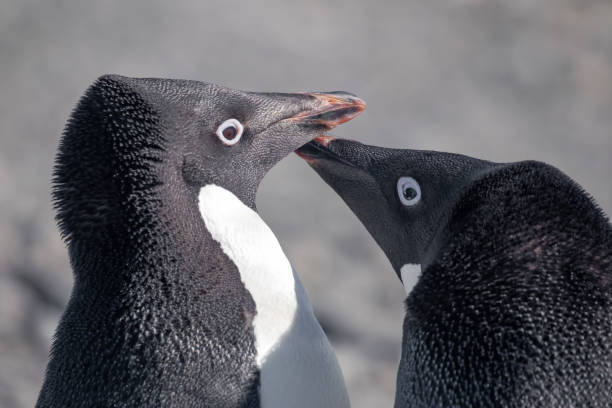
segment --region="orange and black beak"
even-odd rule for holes
[[[350,154],[351,146],[358,146],[362,144],[355,141],[344,139],[336,139],[330,136],[322,135],[315,138],[311,141],[303,145],[295,151],[297,155],[311,165],[323,159],[350,167],[357,168],[365,167],[361,162],[359,155]],[[338,141],[344,146],[348,146],[350,148],[338,152],[335,148]]]
[[[294,122],[303,125],[319,127],[323,130],[329,130],[352,119],[364,110],[366,106],[365,102],[361,99],[351,94],[343,92],[333,92],[329,93],[309,93],[304,94],[315,99],[315,107],[312,109],[304,110],[288,119]]]

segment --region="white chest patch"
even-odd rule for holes
[[[238,268],[243,283],[255,301],[257,312],[253,322],[257,354],[257,364],[260,369],[261,379],[260,397],[262,407],[348,407],[349,403],[342,374],[334,353],[313,312],[304,289],[299,281],[274,234],[257,213],[245,205],[231,192],[215,185],[207,185],[199,191],[199,209],[207,229]]]
[[[408,295],[416,283],[420,275],[421,271],[421,264],[404,264],[400,269],[400,273],[402,281],[406,294]]]

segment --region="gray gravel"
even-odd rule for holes
[[[64,246],[58,237],[50,205],[49,180],[57,141],[71,109],[83,91],[98,76],[105,73],[198,79],[247,90],[348,90],[364,98],[370,106],[363,115],[332,133],[380,145],[453,151],[496,161],[538,159],[558,166],[584,186],[609,214],[612,209],[612,3],[608,0],[547,0],[347,1],[270,2],[200,1],[152,1],[2,0],[0,12],[0,407],[33,407],[41,382],[52,334],[72,284]],[[403,291],[384,256],[344,204],[297,157],[289,157],[273,170],[264,182],[257,201],[261,212],[276,233],[306,285],[316,310],[337,349],[355,407],[392,406],[400,341]]]

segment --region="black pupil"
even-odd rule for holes
[[[227,126],[222,132],[223,136],[228,140],[230,140],[234,139],[237,135],[237,129],[233,126]]]
[[[409,201],[417,197],[417,192],[414,188],[410,187],[406,188],[405,188],[403,192],[404,198]]]

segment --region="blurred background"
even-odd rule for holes
[[[612,8],[611,0],[470,0],[416,1],[316,0],[305,2],[166,1],[158,0],[89,2],[73,0],[1,0],[0,15],[0,407],[33,407],[42,381],[52,334],[71,290],[72,278],[64,246],[58,235],[50,202],[50,177],[57,143],[68,115],[84,90],[101,74],[186,78],[213,82],[240,89],[260,91],[347,90],[367,100],[368,108],[360,117],[330,133],[378,145],[452,151],[495,161],[542,160],[557,166],[584,186],[609,214],[612,210]],[[259,212],[274,230],[304,282],[319,317],[338,353],[354,407],[392,406],[399,353],[404,291],[382,253],[343,202],[294,154],[278,165],[265,179],[258,197]]]

